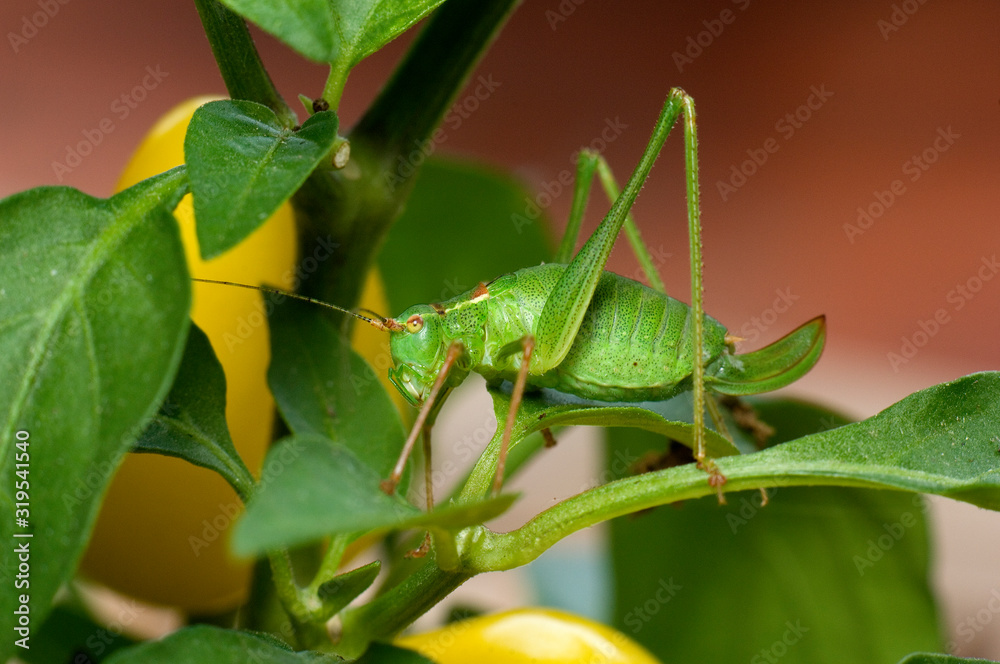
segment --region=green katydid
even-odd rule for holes
[[[735,340],[720,323],[704,314],[696,125],[693,99],[676,87],[670,91],[644,153],[620,196],[607,163],[597,154],[585,151],[580,156],[569,222],[554,262],[509,273],[445,302],[411,306],[396,319],[370,318],[323,302],[318,303],[352,315],[390,333],[391,381],[410,403],[420,410],[393,472],[381,485],[389,494],[395,490],[416,440],[423,433],[428,448],[430,425],[450,391],[474,371],[491,382],[512,381],[513,388],[494,480],[494,492],[500,492],[514,418],[526,387],[547,388],[598,401],[629,402],[665,400],[691,389],[694,403],[694,456],[720,494],[725,479],[705,450],[706,389],[724,395],[749,395],[781,388],[803,376],[819,359],[825,340],[825,319],[819,316],[769,346],[750,354],[735,355]],[[673,125],[683,115],[692,292],[690,306],[667,296],[629,211]],[[611,209],[570,262],[595,171],[614,202]],[[623,227],[653,287],[603,270],[613,246]],[[708,410],[715,420],[718,412],[709,394]]]

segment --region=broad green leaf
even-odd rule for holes
[[[260,104],[243,100],[225,100],[207,103],[194,112],[185,139],[185,155],[193,194],[200,254],[208,260],[233,247],[264,223],[278,207],[290,197],[329,153],[337,137],[338,121],[336,114],[330,111],[316,113],[297,130],[284,126],[272,110]]]
[[[234,551],[245,556],[316,540],[330,534],[419,527],[454,530],[485,521],[499,515],[512,503],[515,495],[461,506],[447,505],[426,514],[397,495],[389,496],[380,490],[381,476],[365,464],[349,449],[319,436],[305,434],[287,438],[275,445],[269,453],[260,487],[236,528],[233,539]]]
[[[718,458],[717,465],[727,479],[726,492],[763,487],[818,485],[882,488],[943,495],[991,509],[1000,509],[1000,454],[997,450],[995,432],[1000,424],[1000,373],[992,372],[971,375],[915,393],[866,421],[812,434],[756,453]],[[484,535],[465,555],[482,570],[508,569],[530,562],[560,539],[575,531],[612,518],[679,501],[714,495],[705,473],[691,463],[611,481],[554,505],[514,532]]]
[[[403,445],[405,433],[398,411],[368,364],[346,343],[344,330],[330,322],[326,312],[316,305],[290,300],[275,307],[269,317],[272,359],[268,374],[269,383],[280,411],[292,432],[299,434],[314,433],[338,441],[353,451],[357,457],[383,477],[388,477]]]
[[[74,659],[81,654],[85,655],[89,662],[101,662],[114,652],[133,644],[133,640],[121,634],[119,630],[98,624],[81,610],[64,606],[55,606],[37,631],[33,630],[30,649],[17,651],[18,658],[28,664],[76,663],[84,661]],[[133,621],[143,609],[136,606],[135,601],[124,603],[117,613],[119,626]]]
[[[644,645],[663,661],[765,661],[770,658],[790,663],[894,662],[909,651],[942,647],[929,580],[927,533],[920,496],[838,487],[790,487],[768,491],[770,503],[761,508],[759,492],[727,494],[728,504],[720,507],[713,496],[661,508],[635,518],[612,520],[612,555],[615,571],[615,626]],[[724,639],[691,639],[708,624],[725,625]],[[618,440],[632,453],[638,436],[631,432]]]
[[[275,638],[263,635],[203,625],[197,625],[182,629],[160,640],[147,642],[119,651],[105,662],[109,664],[174,664],[178,662],[189,664],[218,664],[230,662],[251,662],[265,664],[332,664],[343,660],[337,657],[312,651],[295,652]]]
[[[183,192],[184,174],[182,167],[145,181],[105,201],[61,186],[30,190],[0,201],[0,377],[0,470],[7,479],[0,490],[0,538],[10,546],[25,544],[30,548],[30,605],[32,621],[38,626],[44,620],[56,590],[71,575],[89,535],[108,481],[121,460],[167,393],[182,354],[189,320],[190,287],[178,228],[169,210]],[[0,660],[14,652],[13,636],[19,593],[13,592],[14,555],[5,556],[0,584],[9,590],[0,594],[0,625],[7,636],[0,644]],[[28,497],[15,495],[15,470],[25,470]],[[26,439],[25,449],[17,449],[18,436]],[[16,454],[26,454],[17,461],[28,466],[15,467]],[[24,517],[27,527],[14,520]]]
[[[815,483],[898,488],[909,491],[933,493],[965,501],[989,509],[1000,509],[1000,452],[997,448],[996,435],[1000,422],[1000,372],[983,372],[931,387],[913,394],[865,421],[813,434],[756,454],[722,462],[732,465],[736,474],[751,473],[750,468],[768,469],[769,474],[784,478],[807,475],[838,479]]]
[[[641,642],[666,662],[694,657],[706,661],[764,661],[770,658],[791,662],[893,661],[916,648],[939,648],[936,617],[928,584],[927,541],[922,502],[917,496],[843,488],[782,488],[767,490],[771,502],[763,508],[759,492],[727,494],[728,506],[719,506],[714,496],[684,503],[677,508],[660,508],[636,518],[612,520],[611,548],[615,571],[615,625]],[[763,402],[758,414],[778,431],[778,439],[837,426],[844,422],[839,416],[808,405],[786,402]],[[635,458],[649,449],[662,449],[662,440],[634,430],[610,431],[611,458]],[[685,637],[707,620],[727,625],[726,639],[705,641]],[[753,605],[733,601],[733,587]]]
[[[205,334],[196,326],[192,324],[178,373],[168,396],[133,448],[134,452],[151,452],[181,458],[191,463],[217,472],[234,488],[245,502],[253,489],[254,480],[235,448],[229,433],[225,417],[225,397],[226,389],[224,373]]]
[[[531,198],[523,188],[510,178],[482,166],[430,157],[423,165],[404,211],[394,224],[378,261],[393,315],[414,304],[443,301],[469,290],[502,274],[538,264],[547,259],[550,250],[543,232],[544,219],[525,217]],[[396,169],[407,168],[408,161],[392,165]]]
[[[278,38],[305,56],[319,62],[338,63],[341,69],[346,71],[396,37],[440,4],[444,0],[221,0],[224,4]]]
[[[413,651],[382,643],[373,643],[362,657],[357,660],[357,664],[433,664],[432,661]]]

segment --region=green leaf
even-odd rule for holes
[[[991,509],[1000,509],[1000,457],[995,432],[1000,424],[1000,372],[975,374],[913,394],[866,421],[812,434],[756,453],[718,458],[718,468],[727,477],[726,492],[765,487],[824,485],[894,489],[947,496]],[[611,518],[678,501],[715,494],[704,473],[692,463],[611,481],[554,505],[517,530],[502,534],[488,533],[465,553],[470,566],[486,571],[511,568],[529,562],[568,534]]]
[[[343,660],[334,656],[311,651],[293,652],[288,646],[269,636],[220,628],[212,626],[199,625],[182,629],[160,640],[147,642],[118,652],[108,660],[106,664],[174,664],[181,661],[190,664],[218,664],[226,662],[250,662],[270,664],[332,664]]]
[[[374,583],[381,569],[381,562],[377,560],[363,566],[338,575],[321,585],[318,590],[318,595],[328,613],[332,616],[338,613]]]
[[[135,619],[139,611],[133,603],[125,604],[117,614],[119,631],[100,625],[77,609],[64,606],[55,606],[46,620],[37,631],[33,630],[30,649],[17,651],[18,658],[28,664],[77,663],[85,660],[74,658],[83,653],[90,663],[101,662],[113,653],[135,643],[120,633],[120,626]]]
[[[164,398],[180,360],[189,320],[190,288],[178,227],[168,210],[183,192],[184,174],[182,167],[145,181],[109,199],[96,199],[70,188],[38,188],[0,201],[0,377],[0,470],[7,479],[0,490],[0,535],[4,542],[29,545],[30,553],[30,610],[35,625],[44,620],[56,590],[71,575],[89,535],[106,485],[121,459]],[[0,647],[0,661],[12,652],[19,592],[0,592],[0,625],[7,636]],[[13,589],[13,556],[5,556],[0,585]],[[28,497],[15,497],[15,470],[25,470]],[[14,509],[29,509],[28,527],[17,526]],[[29,466],[15,467],[15,454],[27,454],[18,461]],[[31,533],[33,538],[14,539],[13,534]],[[28,440],[19,450],[15,434]],[[16,507],[15,502],[30,502],[30,507]]]
[[[695,661],[867,662],[892,661],[917,648],[940,648],[933,599],[928,584],[928,553],[923,501],[918,496],[847,488],[780,488],[767,491],[771,502],[763,508],[758,492],[727,494],[728,505],[721,507],[713,496],[611,522],[611,549],[615,572],[615,625],[666,661]],[[662,449],[662,439],[634,430],[609,431],[611,459],[634,459],[650,449]],[[690,639],[707,622],[726,625],[726,639]],[[815,412],[803,407],[801,421],[811,420]],[[782,426],[781,418],[767,418],[769,425]],[[733,602],[734,588],[747,602]]]
[[[246,502],[253,489],[254,479],[236,450],[229,433],[225,417],[225,375],[206,336],[196,325],[191,325],[185,351],[171,391],[156,416],[137,441],[133,451],[157,453],[177,457],[220,474]]]
[[[693,426],[688,422],[672,420],[667,417],[691,417],[690,400],[683,396],[663,403],[623,404],[605,404],[581,399],[549,390],[542,390],[524,396],[512,429],[509,462],[504,471],[508,478],[533,454],[542,449],[536,440],[523,454],[520,449],[527,436],[546,428],[576,425],[615,427],[633,427],[653,432],[689,446],[693,445]],[[493,401],[498,424],[493,438],[476,464],[461,494],[461,500],[474,499],[488,494],[491,488],[504,428],[510,405],[510,393],[502,388],[488,388]],[[706,430],[706,448],[713,459],[741,453],[738,448],[713,430]]]
[[[549,249],[543,233],[544,219],[524,217],[530,198],[523,187],[510,178],[482,166],[432,157],[424,163],[404,211],[394,225],[378,260],[392,312],[397,313],[414,304],[442,301],[472,289],[481,281],[487,282],[500,275],[540,263],[548,258]],[[419,268],[414,268],[414,257],[420,257]],[[406,162],[393,165],[397,169],[405,168]]]
[[[500,514],[512,503],[515,496],[507,496],[463,506],[447,505],[426,514],[397,495],[389,496],[380,490],[381,476],[365,464],[349,449],[318,436],[306,434],[284,439],[272,448],[265,463],[261,486],[236,527],[233,539],[234,550],[240,555],[247,556],[319,539],[330,534],[419,527],[452,531],[483,522]]]
[[[413,651],[382,643],[373,643],[361,658],[356,661],[356,664],[433,664],[432,661]]]
[[[290,300],[275,307],[269,317],[272,359],[268,374],[269,383],[280,411],[292,432],[299,434],[318,434],[339,442],[353,451],[358,458],[384,478],[391,472],[404,442],[405,432],[398,411],[370,367],[346,342],[344,330],[334,325],[318,305]],[[399,489],[405,491],[405,483]]]
[[[272,110],[258,103],[241,100],[224,100],[205,104],[194,112],[185,139],[185,156],[191,181],[200,250],[203,258],[210,259],[233,247],[264,223],[299,187],[328,154],[337,138],[338,118],[332,111],[317,112],[297,130],[285,126]]]
[[[319,62],[338,63],[346,71],[396,37],[440,4],[444,0],[222,0],[224,4],[278,38],[308,58]]]
[[[1000,372],[983,372],[938,385],[912,394],[868,420],[807,436],[731,462],[740,474],[751,468],[768,468],[771,474],[788,478],[805,475],[838,479],[837,484],[894,488],[942,495],[990,509],[1000,509],[1000,452],[996,440],[1000,416]]]

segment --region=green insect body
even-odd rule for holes
[[[689,306],[631,279],[604,271],[569,352],[556,367],[543,372],[529,369],[527,385],[548,388],[588,399],[612,402],[664,401],[689,388],[693,352]],[[393,375],[396,386],[415,404],[421,403],[427,396],[449,345],[460,341],[466,355],[457,363],[456,380],[464,379],[470,370],[480,374],[489,382],[514,381],[520,368],[521,355],[508,342],[537,334],[537,325],[547,298],[567,266],[548,263],[504,275],[489,284],[437,305],[419,305],[409,308],[399,318],[402,322],[417,314],[425,323],[417,334],[397,333],[390,338],[391,350],[396,366]],[[703,361],[706,365],[732,348],[725,341],[726,328],[707,316]],[[430,363],[421,363],[418,358],[430,358]]]
[[[689,305],[626,277],[605,270],[601,276],[569,352],[557,366],[541,373],[529,367],[526,384],[539,388],[548,388],[587,399],[609,402],[663,401],[691,389],[691,376],[694,364],[691,310]],[[515,381],[520,368],[520,347],[509,342],[537,334],[537,324],[549,295],[567,267],[563,264],[547,264],[518,270],[440,304],[411,306],[397,318],[401,321],[421,320],[420,330],[392,333],[389,345],[395,366],[389,374],[399,391],[416,407],[426,399],[449,347],[458,341],[465,351],[450,376],[449,384],[457,385],[472,371],[481,374],[488,382]],[[706,387],[721,394],[742,395],[770,391],[791,383],[812,366],[822,347],[816,343],[820,318],[813,321],[783,339],[755,353],[737,356],[722,324],[706,315],[702,357]]]

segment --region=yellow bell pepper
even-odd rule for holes
[[[246,599],[251,565],[230,559],[226,541],[242,506],[234,491],[217,474],[170,457],[143,454],[128,456],[111,483],[81,568],[86,575],[119,591],[149,602],[175,606],[192,613],[212,613],[235,607]],[[269,337],[260,292],[194,282],[192,319],[208,336],[227,376],[226,419],[235,445],[249,469],[257,475],[273,433],[274,403],[265,380],[269,359]],[[296,255],[296,237],[292,207],[287,203],[241,244],[213,260],[200,259],[192,203],[189,193],[173,212],[180,226],[190,273],[196,277],[292,289]],[[184,162],[183,145],[187,125],[198,106],[218,98],[200,97],[186,101],[168,112],[149,132],[126,167],[116,188],[120,190]],[[356,326],[355,347],[372,362],[377,356],[388,357],[388,340],[375,331]],[[384,312],[386,304],[378,274],[371,271],[361,305]]]
[[[431,632],[402,637],[396,641],[397,645],[416,651],[438,664],[589,664],[593,662],[604,664],[660,664],[649,652],[625,635],[609,627],[567,612],[543,608],[525,608],[460,621]]]

